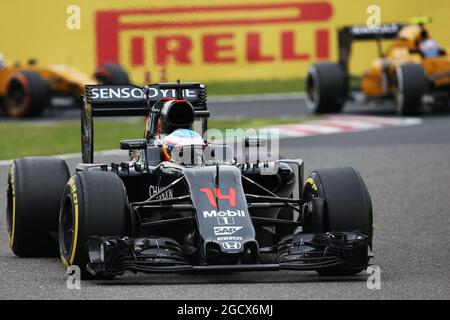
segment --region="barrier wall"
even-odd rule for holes
[[[429,26],[432,34],[443,46],[450,47],[449,24],[450,1],[442,0],[376,0],[322,0],[183,0],[113,0],[39,0],[1,0],[0,5],[0,50],[7,60],[24,62],[31,57],[35,57],[42,63],[71,64],[90,74],[97,63],[116,61],[128,68],[136,82],[143,82],[145,77],[157,82],[164,72],[171,81],[176,79],[209,81],[217,80],[291,78],[303,76],[311,62],[336,58],[336,28],[341,25],[365,23],[368,19],[367,6],[375,4],[381,7],[381,22],[403,22],[414,16],[432,15],[434,22]],[[352,64],[353,72],[361,72],[376,55],[376,44],[368,43],[357,46]],[[76,26],[71,5],[80,7],[80,29],[69,29],[66,25]]]

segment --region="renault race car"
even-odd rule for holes
[[[431,38],[425,25],[431,19],[425,18],[416,18],[409,24],[386,24],[373,28],[359,25],[340,28],[338,32],[339,54],[339,63],[319,63],[311,66],[308,72],[306,84],[307,104],[314,113],[336,113],[342,110],[347,100],[352,98],[352,93],[361,91],[367,100],[392,100],[396,102],[397,113],[403,115],[410,115],[418,113],[424,101],[436,110],[441,110],[449,107],[450,89],[450,52],[442,48]],[[352,44],[356,41],[376,41],[379,56],[362,76],[358,88],[352,88],[349,67],[352,49]],[[391,44],[387,50],[383,51],[382,40],[391,40]]]
[[[45,108],[57,108],[82,107],[82,102],[81,95],[86,84],[129,84],[130,82],[127,72],[120,66],[115,64],[105,64],[98,67],[92,78],[82,73],[73,67],[66,65],[41,65],[37,63],[35,59],[30,59],[26,65],[5,63],[0,61],[0,108],[6,116],[15,118],[32,117],[40,116],[43,112]]]
[[[250,153],[269,145],[260,136],[241,138],[244,160],[238,161],[234,147],[225,142],[208,142],[203,139],[209,114],[206,101],[206,86],[200,83],[164,83],[146,86],[86,86],[82,119],[82,162],[71,177],[65,161],[56,158],[34,157],[15,160],[9,171],[7,194],[7,229],[10,248],[19,257],[33,257],[59,255],[65,267],[76,265],[80,267],[84,278],[111,278],[127,271],[149,273],[174,273],[294,270],[315,270],[323,275],[352,275],[365,270],[372,255],[373,228],[371,199],[361,175],[354,168],[317,169],[304,181],[304,165],[302,160],[266,160],[262,151],[255,159]],[[148,116],[144,139],[120,141],[121,150],[129,150],[130,158],[127,162],[107,164],[94,162],[93,141],[95,116]]]

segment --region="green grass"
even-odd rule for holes
[[[4,122],[0,124],[0,160],[11,159],[26,156],[38,156],[74,153],[80,152],[81,148],[80,135],[80,123],[77,121],[65,121],[61,122],[50,122],[46,123],[32,122]],[[142,138],[145,126],[144,120],[140,118],[131,121],[117,120],[102,120],[96,121],[95,126],[94,142],[96,151],[115,149],[119,148],[119,141],[125,139]],[[271,125],[293,123],[297,123],[313,119],[315,117],[297,118],[291,118],[253,118],[249,119],[237,118],[231,118],[209,121],[209,127],[221,130],[236,128],[259,128]]]
[[[238,81],[208,82],[208,95],[231,95],[248,94],[271,93],[299,93],[304,92],[305,86],[304,79],[300,78],[294,78],[296,79],[276,80]]]
[[[0,126],[0,134],[2,138],[0,141],[0,159],[10,159],[25,156],[35,156],[72,153],[80,152],[81,148],[80,135],[80,123],[76,121],[70,122],[65,122],[39,123],[24,122],[2,123]],[[97,121],[95,125],[95,150],[101,150],[113,149],[118,148],[120,139],[143,137],[144,123],[142,119],[142,123],[130,123],[122,121]]]

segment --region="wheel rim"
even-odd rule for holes
[[[16,79],[11,81],[7,97],[6,106],[7,110],[10,115],[15,116],[22,114],[26,108],[27,100],[26,92],[24,87],[22,83]]]
[[[313,225],[313,220],[316,218],[313,216],[314,210],[314,206],[313,199],[323,199],[319,193],[318,187],[316,183],[312,177],[311,177],[306,180],[302,197],[306,202],[310,202],[304,208],[303,214],[304,222],[303,226],[303,230],[307,232],[315,232]]]
[[[71,197],[67,196],[64,201],[61,211],[60,230],[60,235],[61,239],[60,244],[63,255],[68,256],[70,253],[72,247],[74,236],[74,229],[73,210],[73,206]]]

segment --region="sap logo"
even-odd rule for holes
[[[204,218],[217,217],[245,217],[245,213],[243,210],[239,210],[233,211],[234,210],[219,211],[214,210],[210,211],[205,211],[203,212]]]
[[[241,237],[231,236],[228,236],[224,237],[217,237],[217,240],[220,241],[241,241],[244,239]]]
[[[226,242],[222,243],[223,248],[227,250],[237,250],[241,249],[242,246],[240,242],[234,241],[228,241],[230,242]]]
[[[150,197],[152,197],[162,191],[165,187],[155,186],[150,185],[149,188],[149,193]],[[161,199],[171,199],[175,196],[173,196],[173,190],[171,189],[169,189],[164,192],[158,195],[156,198]]]
[[[90,92],[91,92],[91,99],[130,99],[128,98],[143,99],[144,97],[144,93],[142,89],[137,87],[133,88],[128,87],[114,88],[102,87],[104,88],[92,88]]]
[[[231,235],[243,228],[244,227],[214,227],[214,229],[215,235],[219,235],[217,236],[224,235]]]

